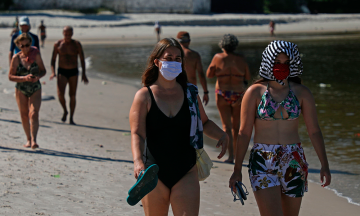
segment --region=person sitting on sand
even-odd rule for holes
[[[229,158],[224,162],[233,163],[236,149],[236,142],[240,124],[240,112],[242,97],[245,91],[248,80],[250,80],[250,74],[248,65],[246,62],[244,57],[236,54],[234,52],[238,44],[237,37],[231,34],[225,34],[219,44],[219,45],[223,52],[215,54],[207,71],[207,78],[217,77],[215,88],[216,101],[223,127],[223,129],[228,135],[230,139],[230,145],[228,145]]]
[[[9,80],[17,83],[16,84],[15,94],[21,117],[23,128],[27,138],[27,143],[23,146],[27,148],[30,147],[34,149],[39,147],[36,140],[39,127],[39,113],[41,102],[41,82],[38,80],[46,74],[45,68],[39,52],[37,48],[31,46],[32,38],[28,33],[23,33],[17,37],[14,42],[21,51],[14,55],[11,61],[9,73]]]
[[[207,85],[206,78],[203,69],[200,54],[195,51],[189,48],[190,42],[190,36],[188,32],[182,31],[177,34],[177,38],[184,51],[184,58],[186,63],[185,65],[185,69],[187,74],[188,82],[197,85],[197,83],[196,70],[198,73],[200,82],[204,90],[203,101],[206,106],[208,102],[209,101]]]
[[[159,168],[158,175],[158,181],[156,187],[142,199],[143,208],[146,216],[167,215],[171,204],[174,215],[184,215],[193,216],[198,215],[200,202],[200,191],[197,166],[196,165],[196,149],[201,149],[203,145],[202,132],[218,141],[217,147],[223,146],[218,158],[221,158],[226,152],[228,137],[214,122],[208,119],[198,95],[193,97],[192,92],[197,93],[197,86],[188,83],[184,65],[184,53],[179,43],[174,38],[166,38],[158,42],[149,58],[147,67],[142,76],[143,87],[135,95],[129,116],[131,131],[131,141],[134,164],[134,174],[137,179],[141,171],[153,164],[157,164]],[[147,156],[143,159],[143,154]]]
[[[241,111],[241,125],[237,142],[237,150],[234,171],[229,181],[229,187],[235,191],[235,183],[242,181],[242,170],[243,162],[253,130],[255,131],[254,142],[250,155],[248,169],[249,177],[260,212],[261,216],[274,216],[291,215],[295,216],[299,214],[302,198],[307,189],[308,164],[305,158],[304,150],[301,145],[299,134],[299,117],[302,112],[310,139],[319,158],[321,164],[320,177],[323,187],[330,185],[331,177],[323,137],[317,119],[315,101],[309,89],[302,84],[299,77],[302,73],[303,67],[297,45],[287,41],[273,41],[264,50],[259,74],[261,78],[249,87],[244,96]]]
[[[86,70],[83,50],[81,45],[79,41],[72,39],[73,33],[73,28],[69,26],[65,26],[63,32],[64,38],[56,42],[54,46],[51,63],[51,67],[52,73],[49,80],[51,80],[56,77],[55,70],[55,63],[58,54],[59,56],[58,68],[57,87],[59,100],[64,112],[61,121],[65,122],[67,117],[68,113],[66,106],[65,95],[65,90],[68,83],[69,83],[70,109],[70,119],[69,124],[75,125],[73,118],[74,118],[74,115],[76,103],[76,93],[78,81],[78,57],[79,55],[82,69],[82,76],[81,81],[88,85],[88,80],[85,72]]]

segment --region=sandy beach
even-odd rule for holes
[[[130,144],[130,128],[128,120],[128,113],[135,93],[138,89],[137,85],[102,80],[89,74],[90,83],[86,85],[79,82],[75,117],[76,127],[61,122],[62,110],[56,96],[56,81],[49,81],[50,71],[50,61],[53,42],[61,38],[62,29],[54,22],[63,24],[68,20],[70,25],[76,19],[60,18],[44,22],[50,26],[53,21],[54,27],[48,28],[45,48],[40,51],[48,73],[40,82],[45,82],[42,87],[42,95],[55,96],[56,100],[42,101],[40,113],[40,127],[38,137],[39,149],[34,151],[21,147],[26,141],[14,95],[14,83],[8,81],[8,54],[10,42],[10,28],[0,29],[0,147],[2,158],[0,162],[0,215],[144,215],[142,207],[140,203],[132,207],[127,204],[126,199],[128,190],[135,183]],[[208,179],[200,183],[201,191],[200,216],[221,215],[259,215],[256,203],[247,175],[247,168],[243,167],[243,180],[250,193],[249,198],[243,207],[239,202],[234,203],[228,185],[228,181],[233,169],[233,165],[223,163],[215,158],[219,150],[211,147],[205,148],[215,163]],[[79,40],[84,44],[110,44],[114,43],[131,44],[150,44],[156,42],[152,26],[143,25],[112,28],[106,27],[75,28],[74,38]],[[358,215],[359,207],[336,195],[333,191],[324,189],[318,184],[309,182],[309,192],[305,194],[300,212],[302,216],[319,216]],[[299,22],[279,24],[276,31],[279,34],[292,34],[295,38],[305,34],[313,34],[315,38],[340,37],[330,33],[358,32],[358,18],[337,19],[332,22],[325,20],[306,20]],[[179,30],[188,30],[194,38],[193,42],[200,41],[204,35],[208,38],[217,37],[225,33],[230,32],[240,37],[244,35],[253,35],[255,40],[267,40],[268,26],[255,25],[257,26],[200,26],[167,26],[163,28],[163,37],[173,36]],[[31,20],[40,20],[42,16],[32,16]],[[344,37],[359,37],[356,33]],[[213,93],[210,100],[215,101]]]

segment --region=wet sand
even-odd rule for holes
[[[0,193],[1,198],[0,215],[143,215],[143,210],[140,203],[132,208],[126,202],[127,192],[134,182],[132,159],[130,145],[128,114],[134,95],[138,88],[133,85],[123,84],[108,81],[104,86],[101,79],[91,78],[89,85],[79,84],[77,98],[77,107],[75,117],[76,127],[61,123],[62,110],[57,100],[43,101],[40,113],[40,128],[38,136],[38,142],[41,148],[35,151],[23,148],[25,137],[13,92],[15,84],[7,80],[8,62],[7,58],[9,45],[8,29],[0,29],[0,94],[0,133],[2,160],[0,160]],[[201,200],[200,215],[259,215],[256,203],[247,176],[247,169],[243,167],[244,183],[251,193],[244,207],[239,202],[235,203],[228,187],[228,181],[233,169],[232,165],[219,162],[216,158],[217,151],[209,147],[207,151],[215,162],[209,178],[204,182],[200,182],[201,190]],[[305,194],[300,214],[304,216],[335,215],[357,215],[360,208],[335,195],[332,191],[321,188],[319,184],[309,183],[309,192]],[[75,38],[88,43],[100,42],[113,43],[112,39],[124,34],[129,35],[128,43],[153,43],[155,38],[151,27],[143,26],[112,29],[95,28],[87,29],[83,28],[75,29]],[[41,50],[43,59],[47,69],[47,75],[41,80],[46,82],[42,89],[44,95],[51,95],[56,98],[56,81],[49,81],[50,71],[50,61],[53,41],[61,37],[61,28],[55,28],[48,31],[49,36],[45,48]],[[224,32],[235,31],[235,27],[215,27],[203,29],[191,27],[192,30],[198,29],[194,35],[220,35]],[[168,29],[163,35],[174,34]],[[129,39],[135,33],[138,38]],[[179,28],[172,27],[172,32]]]

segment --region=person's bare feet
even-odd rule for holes
[[[31,141],[26,141],[28,142],[24,145],[23,146],[23,147],[28,148],[32,147],[31,146]]]
[[[37,141],[32,141],[31,144],[31,149],[35,149],[40,147],[39,146],[36,142]]]
[[[63,122],[65,122],[68,114],[67,110],[66,113],[65,111],[61,120]]]
[[[69,123],[71,125],[76,125],[76,124],[71,117]]]

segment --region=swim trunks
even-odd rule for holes
[[[307,181],[308,171],[308,164],[305,157],[304,151],[300,143],[284,145],[274,145],[255,143],[251,151],[248,168],[249,176],[253,191],[277,186],[281,186],[282,193],[290,197],[304,197],[304,192],[308,192],[308,185]]]
[[[68,79],[73,76],[78,76],[79,73],[78,68],[68,69],[64,69],[59,67],[58,70],[58,75],[61,75],[67,78]]]

